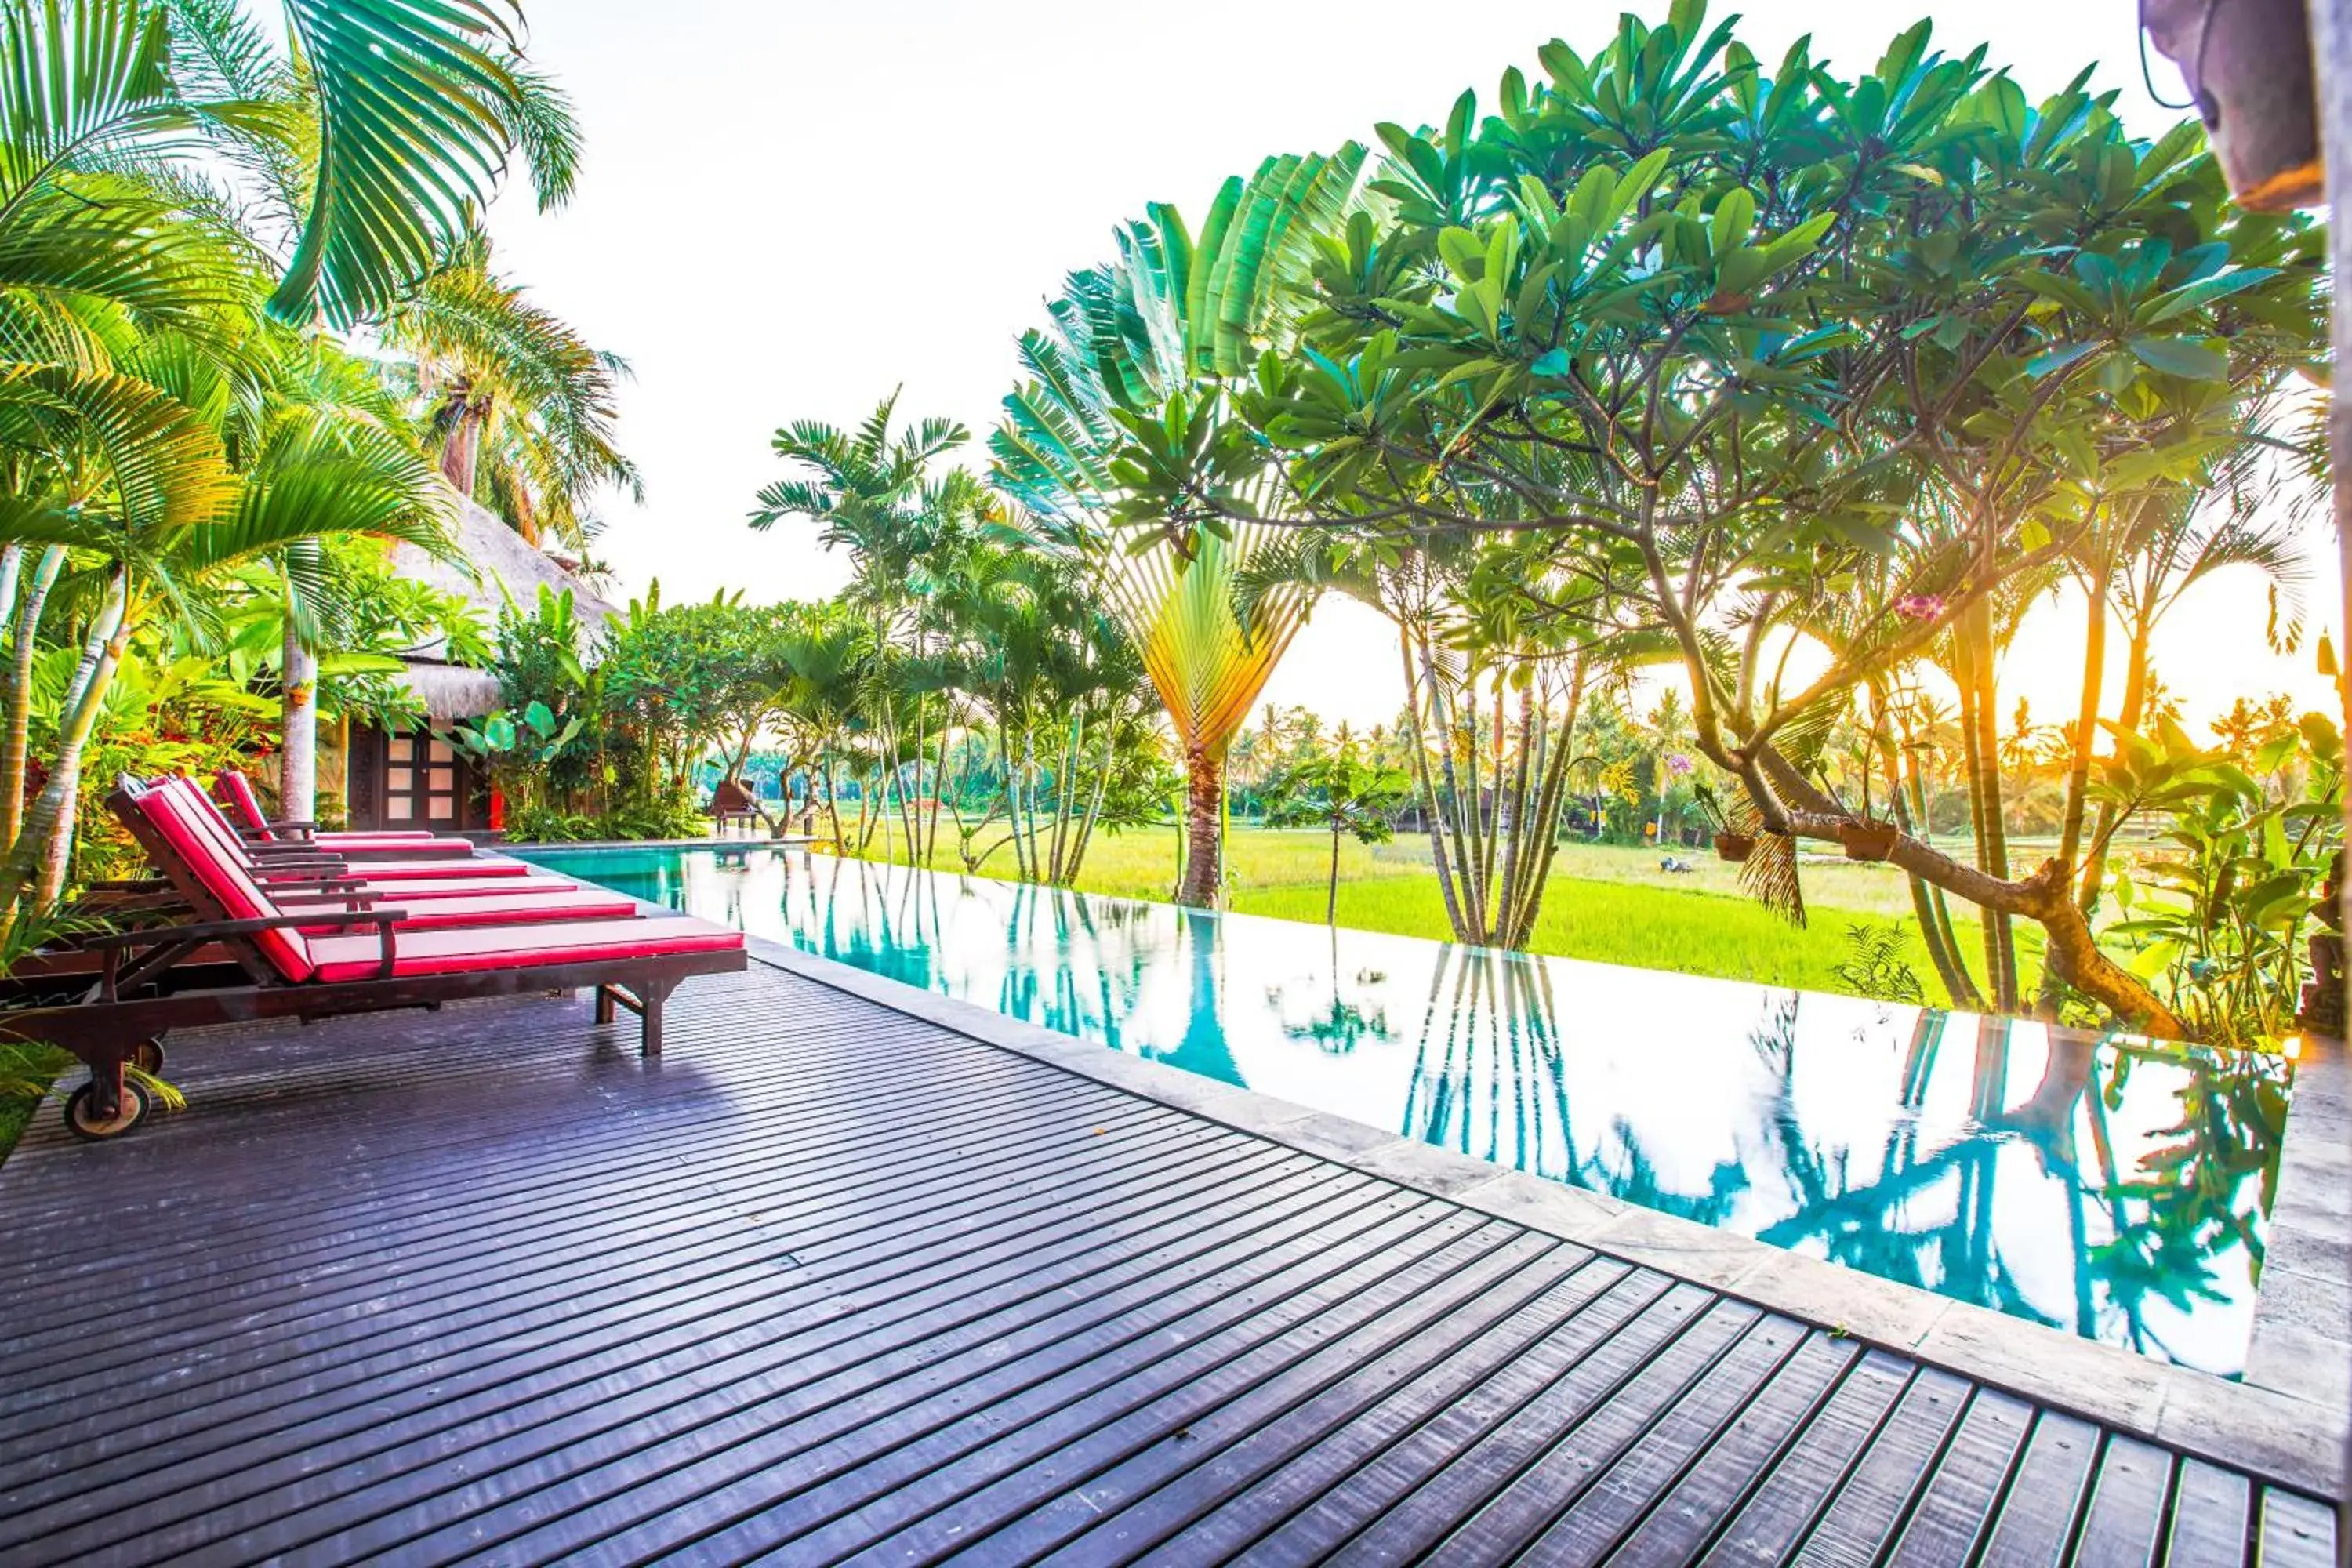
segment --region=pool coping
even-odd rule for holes
[[[1533,1229],[1616,1256],[2152,1441],[2333,1500],[2342,1496],[2352,1417],[2352,1070],[2339,1044],[2311,1040],[2299,1063],[2245,1378],[2239,1384],[1780,1248],[1767,1243],[1534,1176],[1255,1090],[1238,1089],[751,935],[746,946],[759,962],[1001,1049]],[[2268,1306],[2273,1277],[2285,1282],[2279,1307]]]

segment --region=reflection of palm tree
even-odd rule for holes
[[[1349,1053],[1367,1037],[1387,1039],[1390,1028],[1385,1009],[1370,1014],[1341,996],[1338,927],[1329,927],[1329,1000],[1311,1021],[1300,1026],[1285,1025],[1285,1035],[1295,1040],[1311,1040],[1322,1049],[1337,1056]]]
[[[1244,1088],[1246,1081],[1232,1056],[1224,1033],[1218,1003],[1219,987],[1215,963],[1220,925],[1213,915],[1187,909],[1179,913],[1191,962],[1192,990],[1184,1034],[1175,1048],[1156,1053],[1156,1059],[1187,1071]]]

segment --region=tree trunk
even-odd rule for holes
[[[2009,877],[2002,781],[2000,760],[1994,656],[1990,604],[1980,600],[1968,610],[1962,630],[1971,696],[1969,717],[1973,739],[1974,786],[1979,797],[1979,865],[1992,878],[2005,882]],[[2020,1008],[2010,911],[1989,906],[1985,911],[1985,941],[1989,979],[1997,1008],[2012,1014]]]
[[[1221,891],[1219,837],[1223,795],[1222,759],[1197,740],[1186,747],[1187,813],[1186,856],[1178,902],[1199,908],[1214,908]]]
[[[2153,626],[2145,616],[2135,616],[2127,644],[2125,682],[2116,721],[2122,730],[2137,732],[2143,721],[2148,674],[2148,647]],[[2078,905],[2086,920],[2095,915],[2103,889],[2106,858],[2105,847],[2087,859],[2081,869]],[[2102,804],[2088,841],[2095,846],[2107,846],[2116,822],[2116,808],[2110,804]]]
[[[1336,926],[1336,894],[1341,838],[1341,828],[1336,817],[1332,828],[1328,874],[1327,880],[1327,925]]]
[[[475,494],[480,445],[487,422],[488,407],[463,393],[461,403],[444,440],[440,465],[443,475],[458,494],[471,500]],[[535,529],[525,533],[535,543]]]
[[[1450,927],[1458,941],[1464,938],[1464,927],[1435,785],[1429,767],[1426,739],[1421,721],[1420,682],[1415,671],[1412,635],[1400,625],[1400,647],[1407,700],[1405,712],[1423,826],[1430,839],[1433,870],[1442,895]]]
[[[2098,713],[2102,696],[2107,611],[2107,575],[2103,563],[2095,572],[2089,587],[2085,637],[2085,656],[2066,788],[2058,858],[2073,877],[2079,871],[2087,886],[2091,873],[2080,861],[2086,809],[2088,776],[2097,733]],[[2063,994],[2054,973],[2045,966],[2037,1007],[2045,1018],[2054,1019]]]
[[[31,672],[38,655],[37,635],[47,599],[67,558],[63,546],[47,546],[16,610],[14,637],[5,689],[5,735],[0,742],[0,855],[15,845],[23,824],[31,702]]]
[[[83,756],[110,680],[127,643],[127,571],[118,566],[110,581],[107,596],[90,627],[82,656],[61,709],[58,753],[43,790],[31,807],[0,875],[0,910],[13,910],[30,889],[36,906],[53,904],[62,892],[70,862]]]
[[[1462,791],[1454,761],[1455,729],[1426,636],[1421,638],[1419,650],[1423,681],[1429,694],[1431,719],[1438,749],[1442,790],[1435,797],[1444,817],[1453,852],[1453,865],[1458,885],[1449,887],[1448,910],[1454,919],[1456,940],[1474,942],[1486,941],[1481,889],[1477,887],[1475,837],[1465,833]]]
[[[2021,882],[2001,879],[1956,860],[1919,838],[1900,836],[1889,859],[1899,868],[1977,905],[1989,915],[1996,911],[2034,920],[2046,931],[2046,959],[2074,989],[2109,1009],[2130,1028],[2162,1037],[2190,1038],[2186,1023],[2142,983],[2101,952],[2071,894],[2065,868],[2052,858]],[[1843,810],[1768,747],[1759,759],[1776,795],[1767,817],[1777,812],[1792,833],[1820,840],[1835,840]],[[1789,802],[1802,803],[1800,809],[1788,809]]]
[[[289,615],[283,626],[279,804],[281,816],[293,821],[316,821],[317,659],[312,652],[301,645],[294,618]]]
[[[1975,988],[1948,938],[1950,933],[1933,889],[1920,877],[1906,872],[1906,881],[1925,949],[1952,1006],[1969,1009],[1982,1005]],[[1893,734],[1883,727],[1874,727],[1892,819],[1902,833],[1925,835],[1924,823],[1915,828],[1906,790],[1901,748]],[[1873,680],[1871,687],[1874,717],[1883,721],[1889,700],[1883,681]],[[1916,781],[1916,762],[1912,771]]]

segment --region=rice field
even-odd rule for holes
[[[1906,879],[1890,867],[1810,858],[1802,869],[1810,916],[1801,929],[1765,910],[1739,889],[1736,868],[1700,850],[1672,851],[1691,870],[1664,871],[1659,850],[1568,843],[1559,851],[1530,950],[1546,954],[1833,992],[1857,991],[1837,970],[1854,951],[1848,931],[1858,923],[1897,927],[1906,959],[1931,1001],[1944,1000],[1916,934]],[[1424,837],[1372,847],[1342,841],[1336,921],[1345,927],[1445,941],[1451,934]],[[1322,924],[1331,840],[1314,830],[1273,830],[1235,826],[1228,839],[1229,908],[1240,911]],[[1173,827],[1101,837],[1091,846],[1076,885],[1083,890],[1145,900],[1166,900],[1176,879],[1177,839]],[[2020,928],[2021,962],[2030,985],[2038,974],[2038,931]],[[1960,919],[1962,942],[1973,956],[1982,942],[1977,921]],[[1009,854],[985,865],[983,874],[1011,875]],[[938,868],[961,869],[950,845],[944,845]],[[905,860],[903,846],[891,846],[887,858]],[[871,857],[887,858],[877,837]]]

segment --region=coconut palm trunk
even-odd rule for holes
[[[83,758],[107,691],[128,641],[128,572],[119,565],[110,578],[105,597],[88,632],[81,660],[69,683],[61,710],[56,762],[39,795],[31,805],[0,873],[0,910],[14,909],[29,891],[36,905],[52,904],[62,893],[70,862]]]
[[[316,818],[317,659],[314,652],[303,645],[295,619],[289,615],[283,631],[279,807],[284,817],[306,823]]]
[[[25,584],[23,603],[16,606],[14,635],[5,688],[5,734],[0,741],[0,847],[15,845],[23,824],[30,721],[32,668],[38,656],[37,632],[47,601],[67,557],[63,547],[52,545],[45,550],[29,582]]]

